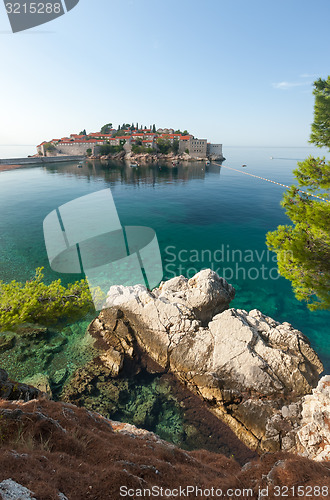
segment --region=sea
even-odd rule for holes
[[[153,164],[136,168],[120,163],[85,162],[81,168],[76,162],[35,166],[0,172],[0,280],[7,282],[12,280],[25,281],[32,278],[37,267],[44,267],[45,280],[49,282],[60,277],[65,284],[77,280],[81,275],[55,272],[50,268],[43,233],[43,222],[48,214],[62,205],[79,197],[109,188],[122,226],[142,226],[152,228],[156,233],[161,254],[164,280],[181,274],[190,278],[202,268],[211,268],[235,287],[237,295],[230,306],[247,310],[258,309],[280,322],[289,322],[306,335],[322,360],[326,373],[330,373],[330,311],[310,311],[305,304],[296,299],[289,281],[278,275],[275,255],[267,250],[265,242],[267,232],[275,230],[279,224],[291,224],[280,204],[286,188],[280,184],[290,185],[294,182],[293,171],[299,162],[311,155],[329,158],[329,153],[316,148],[234,147],[223,146],[223,152],[226,159],[222,165],[218,162],[207,165],[203,162],[195,162],[174,166],[167,164]],[[0,146],[0,158],[21,157],[35,152],[32,146]],[[268,182],[263,177],[275,182]]]

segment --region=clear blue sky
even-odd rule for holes
[[[307,146],[313,115],[312,81],[319,77],[326,78],[330,71],[330,0],[171,0],[80,0],[79,4],[66,15],[40,27],[23,33],[12,34],[2,1],[0,7],[1,88],[0,99],[0,144],[38,144],[42,140],[56,138],[87,128],[87,132],[98,131],[104,123],[138,122],[142,124],[187,129],[196,136],[226,145]]]

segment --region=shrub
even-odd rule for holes
[[[14,280],[7,284],[0,281],[0,329],[5,330],[14,326],[25,322],[40,323],[46,326],[70,320],[73,321],[83,317],[88,313],[95,311],[94,305],[87,281],[83,279],[67,286],[62,285],[60,279],[53,281],[50,285],[46,285],[43,281],[42,267],[37,269],[33,279],[24,283],[18,282]],[[101,291],[97,288],[94,294],[101,298]]]

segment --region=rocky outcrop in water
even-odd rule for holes
[[[230,301],[234,298],[234,288],[211,270],[203,270],[189,280],[181,276],[170,280],[151,292],[139,285],[133,287],[115,286],[110,289],[107,300],[108,309],[102,311],[97,319],[91,324],[90,333],[105,340],[107,347],[101,360],[115,376],[127,367],[138,366],[142,363],[150,371],[171,372],[191,390],[207,402],[211,411],[229,425],[240,439],[253,449],[268,451],[285,450],[297,451],[296,431],[300,423],[301,398],[312,391],[317,384],[323,368],[321,363],[306,337],[287,323],[280,323],[256,310],[249,311],[228,309]],[[290,412],[282,411],[282,407],[291,408]]]

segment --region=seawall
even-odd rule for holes
[[[45,157],[38,157],[18,158],[4,159],[0,159],[0,166],[3,165],[40,165],[48,163],[55,163],[73,161],[78,161],[82,160],[86,157],[82,155],[80,156],[67,156]]]

